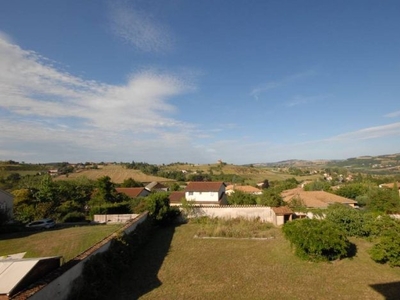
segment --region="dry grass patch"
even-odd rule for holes
[[[190,223],[201,225],[199,229],[194,237],[203,238],[211,237],[214,238],[274,238],[277,230],[271,223],[262,222],[258,219],[253,219],[237,218],[233,219],[213,218],[198,218],[194,219],[190,219]]]
[[[190,223],[178,227],[160,229],[151,239],[148,244],[137,253],[137,258],[130,267],[130,273],[125,275],[119,286],[107,296],[116,299],[280,299],[386,299],[397,299],[400,283],[400,269],[377,264],[371,260],[366,252],[372,245],[364,240],[352,239],[358,248],[358,254],[352,259],[346,259],[329,263],[312,263],[301,260],[294,255],[289,244],[278,231],[275,239],[266,240],[204,239],[194,239],[193,237],[200,229],[202,225]],[[384,291],[378,292],[372,286],[384,283],[390,283]]]
[[[147,175],[138,170],[128,169],[120,165],[108,165],[98,169],[84,170],[80,172],[68,174],[68,178],[64,175],[58,177],[55,179],[62,180],[75,179],[81,176],[84,176],[92,180],[96,180],[100,178],[105,176],[109,176],[112,182],[117,183],[121,183],[125,180],[131,178],[136,181],[143,182],[148,182],[157,181],[162,182],[173,181],[175,180],[167,179],[162,177]]]
[[[32,232],[21,232],[9,234],[4,234],[0,235],[0,256],[23,252],[27,252],[26,257],[61,256],[63,256],[65,262],[73,258],[95,244],[119,229],[123,226],[117,223],[112,225],[101,225],[83,226]]]

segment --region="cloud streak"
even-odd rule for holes
[[[256,87],[251,90],[250,95],[251,96],[258,100],[260,95],[270,90],[271,90],[285,86],[293,82],[294,82],[308,78],[316,75],[316,73],[313,69],[308,71],[298,73],[288,76],[276,81],[272,81],[262,84]]]
[[[385,117],[392,118],[399,117],[400,115],[400,110],[398,111],[392,112],[385,115]]]
[[[360,130],[342,134],[333,137],[326,140],[327,141],[333,141],[356,140],[364,140],[380,138],[391,136],[400,136],[400,122],[379,126],[365,128]]]
[[[317,95],[315,96],[307,96],[309,97],[301,96],[296,96],[290,101],[286,102],[285,106],[288,107],[293,107],[298,106],[305,105],[316,102],[324,100],[333,96],[329,95]]]
[[[115,35],[133,46],[137,49],[144,52],[169,52],[172,48],[172,39],[170,31],[167,28],[165,24],[161,24],[149,14],[142,10],[134,9],[134,4],[129,6],[127,2],[119,1],[115,1],[110,4],[110,8],[109,17],[111,30]]]

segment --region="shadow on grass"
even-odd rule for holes
[[[99,224],[83,222],[81,223],[57,223],[55,227],[47,229],[39,228],[28,228],[22,225],[14,226],[13,227],[10,232],[1,232],[0,230],[0,239],[3,240],[22,238],[46,231],[54,231],[72,227],[95,226],[105,226],[105,224]]]
[[[172,225],[167,227],[160,227],[153,232],[148,242],[141,247],[136,253],[135,258],[120,283],[119,288],[110,295],[114,299],[137,299],[162,285],[162,283],[158,277],[158,273],[162,265],[165,258],[168,254],[175,229],[178,225]]]
[[[351,242],[347,250],[347,256],[348,258],[352,258],[356,256],[357,252],[357,248],[356,244],[352,243]]]
[[[400,281],[396,282],[385,283],[377,284],[373,284],[369,286],[372,288],[383,296],[384,296],[384,299],[389,300],[395,300],[400,299]]]

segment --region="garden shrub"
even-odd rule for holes
[[[350,207],[340,204],[334,204],[330,205],[326,211],[325,216],[326,220],[331,222],[335,224],[339,227],[349,236],[365,237],[369,235],[368,224],[370,220],[366,214],[360,211]]]
[[[379,263],[385,264],[386,263],[393,267],[400,267],[400,225],[392,227],[387,230],[383,232],[378,243],[377,243],[371,248],[369,252],[373,260]]]
[[[346,236],[345,232],[331,222],[325,220],[307,219],[302,219],[286,223],[283,227],[283,232],[285,236],[295,248],[295,252],[300,258],[315,261],[329,261],[347,257],[350,250],[351,245]]]
[[[180,214],[179,208],[171,208],[169,202],[169,193],[160,192],[149,195],[146,199],[146,208],[149,212],[149,216],[154,220],[156,224],[161,225],[167,225],[172,223]]]

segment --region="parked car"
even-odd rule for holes
[[[26,225],[27,228],[46,229],[53,228],[55,225],[55,223],[53,219],[41,219],[43,220],[38,220],[31,222]]]

